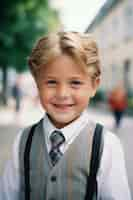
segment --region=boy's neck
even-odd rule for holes
[[[62,122],[62,124],[58,124],[58,122],[55,122],[48,113],[46,113],[48,118],[55,128],[60,129],[61,129],[69,125],[80,117],[81,115],[78,116],[71,121],[67,123],[63,124]]]

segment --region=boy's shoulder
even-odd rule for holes
[[[45,118],[41,118],[41,119],[27,126],[22,129],[22,135],[25,135],[26,133],[31,131],[31,129],[32,129],[42,124],[42,123],[44,119]]]
[[[38,127],[42,124],[43,118],[42,118],[36,122],[34,122],[34,123],[30,125],[25,127],[25,129],[24,127],[22,131],[22,135],[21,138],[23,136],[24,138],[25,134],[28,138],[28,133],[30,133],[34,131],[36,127]]]
[[[96,127],[97,124],[99,124],[103,127],[102,134],[103,141],[103,145],[106,150],[109,149],[110,149],[110,150],[114,148],[114,149],[118,149],[122,148],[122,142],[121,140],[116,133],[107,128],[104,124],[97,122],[96,122],[92,120],[91,122],[90,120],[90,126]]]
[[[116,145],[114,144],[118,145],[116,144],[121,144],[121,141],[119,137],[118,138],[118,134],[117,136],[115,132],[114,134],[114,132],[110,130],[105,128],[104,131],[104,140],[106,140],[106,142],[109,146],[109,144],[112,145]]]
[[[123,145],[121,140],[116,134],[109,130],[105,128],[103,132],[104,147],[103,148],[103,156],[102,156],[104,161],[102,162],[104,163],[108,163],[108,165],[111,161],[112,163],[112,159],[117,158],[119,158],[119,154],[120,155],[124,153],[123,149]]]
[[[28,138],[33,136],[34,132],[36,127],[41,124],[42,119],[34,123],[23,128],[19,133],[16,139],[16,143],[19,143],[16,145],[18,145],[20,149],[22,147],[20,146],[25,146],[28,139]]]

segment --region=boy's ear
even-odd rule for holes
[[[100,77],[95,78],[97,79],[92,80],[92,93],[91,97],[94,97],[100,84],[101,79],[100,78]]]

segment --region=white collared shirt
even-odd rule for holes
[[[119,140],[113,133],[107,132],[104,136],[104,148],[102,156],[100,168],[98,172],[97,178],[98,182],[98,195],[100,200],[131,200],[131,198],[128,184],[126,171],[125,167],[124,154]],[[0,200],[18,200],[19,186],[19,154],[18,152],[20,139],[22,133],[17,136],[14,146],[12,155],[12,159],[8,162],[3,176],[0,181]],[[64,135],[66,140],[64,144],[62,145],[61,150],[63,154],[69,146],[79,133],[85,126],[89,122],[89,118],[88,111],[84,111],[79,118],[64,128],[60,129]],[[46,114],[44,117],[43,126],[45,130],[46,143],[48,151],[50,151],[51,146],[49,139],[50,135],[53,131],[57,129],[50,121]]]

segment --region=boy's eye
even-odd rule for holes
[[[54,80],[48,80],[47,83],[49,85],[55,85],[56,83],[56,81]]]
[[[82,84],[82,82],[78,80],[75,80],[71,81],[72,86],[73,85],[77,85],[77,86]]]
[[[73,80],[72,82],[71,80],[71,86],[74,88],[79,88],[83,83],[81,81],[77,80]]]

